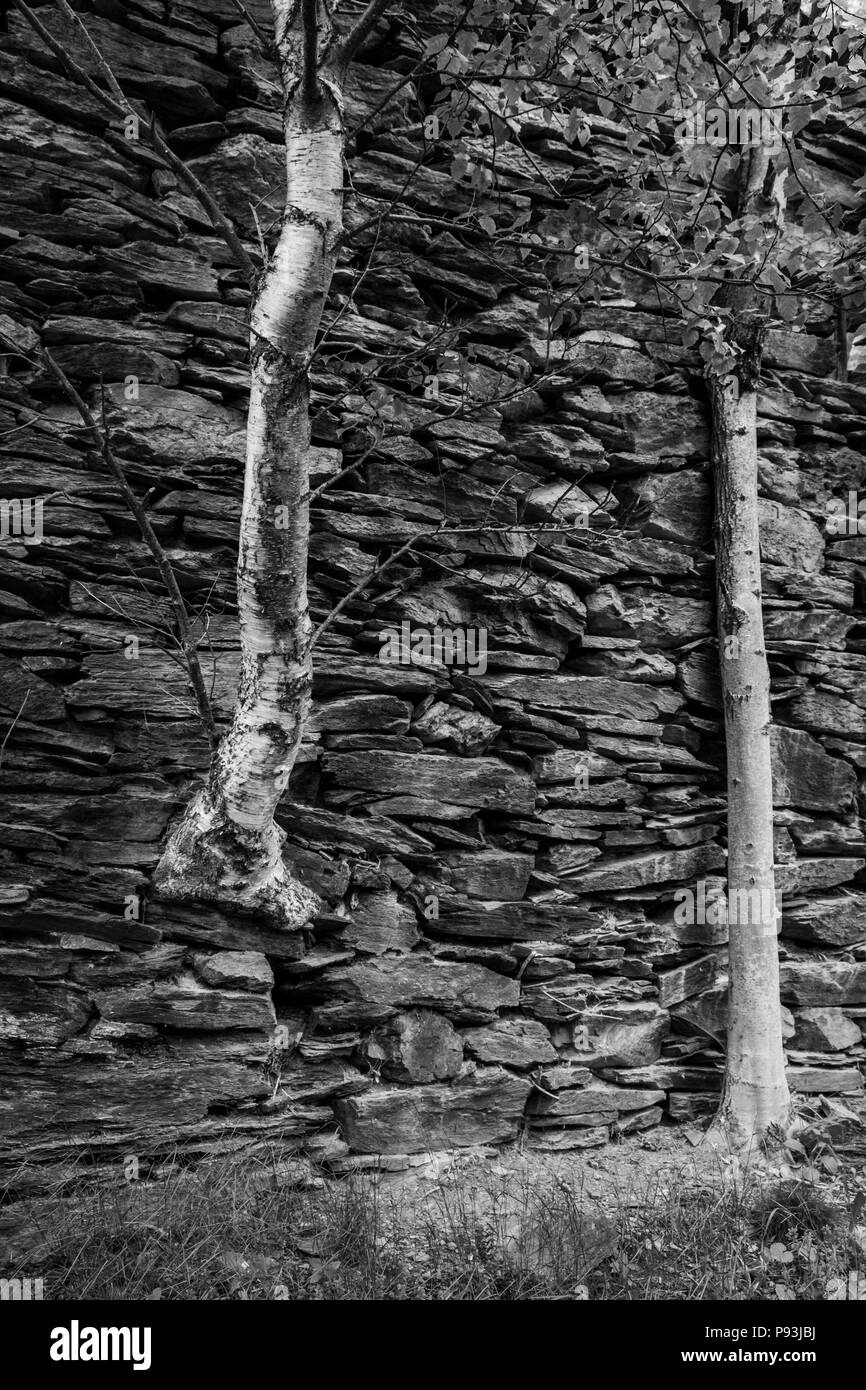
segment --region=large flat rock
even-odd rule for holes
[[[705,455],[709,448],[708,410],[691,397],[663,395],[650,392],[634,392],[621,397],[625,405],[615,412],[614,421],[629,435],[629,451],[636,454],[667,456],[684,456]]]
[[[409,1153],[506,1141],[516,1136],[531,1087],[529,1081],[495,1066],[469,1075],[450,1085],[417,1086],[405,1089],[379,1088],[337,1102],[336,1108],[345,1138],[353,1150],[360,1153]]]
[[[581,908],[567,904],[551,904],[526,902],[502,903],[467,903],[456,908],[444,899],[440,906],[440,915],[434,924],[437,934],[455,938],[522,941],[553,940],[572,933],[579,934],[598,927],[599,917]]]
[[[806,731],[775,725],[770,731],[773,769],[773,789],[774,805],[781,807],[794,807],[804,810],[824,810],[842,812],[852,806],[857,787],[856,773],[850,763],[827,753],[820,742]]]
[[[519,1069],[525,1069],[543,1063],[555,1063],[558,1055],[551,1042],[549,1031],[542,1023],[531,1019],[507,1018],[485,1027],[468,1030],[463,1034],[464,1044],[470,1056],[484,1063],[495,1063]]]
[[[650,647],[673,648],[697,639],[712,629],[712,610],[709,602],[652,590],[634,589],[618,589],[611,585],[604,585],[587,597],[588,629],[591,633],[635,639]]]
[[[530,778],[502,761],[488,758],[467,759],[429,754],[413,755],[378,751],[369,753],[325,754],[322,769],[336,787],[364,790],[382,796],[406,796],[436,799],[474,809],[492,809],[519,814],[533,811],[535,801],[535,788]]]
[[[498,694],[507,699],[518,700],[545,708],[595,712],[631,720],[656,721],[662,716],[675,714],[683,704],[682,696],[669,688],[636,683],[626,683],[602,677],[587,677],[552,674],[548,675],[487,675],[483,683],[493,698]]]
[[[575,885],[581,892],[592,893],[608,890],[641,887],[668,882],[677,882],[692,886],[696,878],[705,873],[721,868],[725,862],[725,854],[719,845],[709,844],[685,850],[643,854],[612,862],[604,866],[586,869],[575,875]]]
[[[824,961],[798,960],[782,962],[780,968],[780,990],[783,1003],[810,1007],[860,1005],[866,1003],[866,962],[851,963],[840,961]]]
[[[808,943],[834,947],[843,947],[863,941],[866,937],[866,894],[847,894],[840,897],[820,897],[798,902],[788,907],[783,903],[782,935]]]
[[[395,1008],[430,1008],[439,1010],[457,1023],[485,1023],[493,1020],[500,1009],[517,1007],[519,1000],[519,984],[480,965],[445,961],[417,954],[400,958],[389,958],[356,964],[328,972],[323,987],[329,1000],[340,999]]]

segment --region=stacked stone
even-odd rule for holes
[[[290,936],[215,910],[148,902],[148,884],[167,827],[210,760],[153,560],[71,407],[26,356],[41,338],[83,391],[102,381],[113,441],[166,549],[202,636],[201,659],[219,721],[230,715],[239,665],[235,573],[245,436],[247,286],[195,201],[72,82],[14,10],[0,42],[0,142],[8,177],[0,196],[0,331],[21,350],[0,379],[0,497],[43,500],[42,540],[0,545],[0,698],[4,796],[0,902],[7,1162],[58,1160],[83,1149],[104,1155],[280,1142],[329,1156],[402,1154],[527,1137],[540,1150],[574,1149],[713,1109],[721,1080],[725,1024],[725,924],[681,920],[677,890],[722,891],[724,872],[724,760],[714,628],[708,420],[699,357],[655,293],[623,275],[550,337],[537,270],[516,253],[489,256],[435,227],[474,199],[437,149],[407,182],[423,142],[420,89],[407,74],[419,50],[399,24],[375,35],[354,75],[347,113],[353,136],[348,231],[314,375],[313,485],[358,465],[314,502],[310,573],[313,616],[319,622],[395,547],[417,536],[420,545],[346,606],[317,647],[314,715],[280,817],[296,869],[324,900],[310,931]],[[866,537],[826,532],[827,501],[866,486],[866,382],[837,382],[829,322],[769,333],[759,427],[765,618],[773,678],[777,857],[791,1086],[800,1091],[862,1097],[866,996],[866,842],[861,811],[866,748]],[[279,213],[283,155],[271,73],[229,0],[117,5],[94,3],[87,25],[132,95],[147,100],[255,251],[255,225]],[[628,167],[617,124],[590,113],[591,141],[579,151],[541,123],[501,155],[499,206],[543,233],[562,212],[549,182],[575,196]],[[483,629],[486,667],[382,661],[383,631]],[[828,182],[863,166],[862,110],[811,153]],[[362,389],[371,362],[388,352],[414,367],[394,384],[381,434]],[[387,225],[365,274],[371,214],[390,196],[427,223]],[[474,398],[457,416],[470,371]]]

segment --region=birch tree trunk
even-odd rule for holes
[[[286,204],[276,246],[255,287],[251,316],[251,389],[237,584],[242,659],[239,691],[231,725],[217,750],[206,786],[198,793],[171,837],[154,878],[158,895],[174,899],[198,899],[263,913],[273,926],[296,930],[315,913],[319,899],[294,877],[282,857],[283,834],[273,818],[296,758],[310,702],[312,679],[307,583],[308,535],[309,366],[335,263],[342,226],[343,127],[337,82],[306,75],[303,64],[316,54],[315,18],[311,40],[298,1],[273,0],[276,40],[285,93]]]
[[[728,836],[728,900],[730,987],[725,1081],[718,1123],[738,1146],[787,1118],[790,1106],[782,1038],[774,872],[773,800],[770,739],[771,718],[769,669],[764,643],[758,516],[756,414],[763,323],[746,320],[736,326],[733,335],[742,355],[737,376],[710,376],[716,509],[716,578],[719,646],[727,760]]]
[[[715,1128],[737,1147],[764,1133],[770,1125],[785,1126],[791,1112],[783,1046],[775,898],[770,687],[769,668],[764,644],[758,515],[756,415],[765,319],[755,308],[755,291],[736,281],[728,286],[721,302],[731,315],[726,335],[727,366],[707,369],[712,415],[716,516],[716,579],[719,649],[727,760],[728,816],[729,1013],[725,1081]],[[759,145],[742,150],[737,218],[741,228],[740,249],[746,263],[745,278],[771,259],[785,217],[783,151]]]

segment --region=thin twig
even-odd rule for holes
[[[84,86],[114,116],[134,118],[153,149],[198,200],[207,213],[214,229],[220,233],[238,264],[251,280],[257,272],[257,268],[232,225],[208,190],[182,159],[169,146],[157,127],[155,115],[143,120],[123,91],[113,70],[90,35],[85,23],[65,0],[54,0],[55,6],[77,30],[109,88],[109,93],[99,87],[70,55],[62,43],[56,39],[22,0],[12,0],[19,11],[72,77]]]
[[[184,656],[201,718],[212,747],[217,744],[217,733],[212,711],[206,692],[196,644],[191,634],[186,606],[173,569],[144,509],[126,477],[124,470],[111,445],[104,391],[102,395],[102,426],[98,423],[89,407],[45,346],[40,349],[41,358],[67,398],[75,408],[114,479],[125,502],[136,521],[143,539],[153,557],[171,603],[178,629],[179,643]]]
[[[323,634],[332,624],[342,610],[360,594],[380,575],[422,539],[427,539],[423,537],[412,537],[387,559],[375,568],[367,577],[344,596],[314,632],[311,638],[308,650],[311,652]]]
[[[265,54],[269,54],[273,48],[273,41],[266,33],[247,9],[241,0],[232,0],[235,7],[253,32]]]
[[[386,10],[389,0],[371,0],[348,35],[337,46],[336,55],[338,66],[346,67],[353,59]]]
[[[23,712],[30,694],[31,687],[28,687],[20,706],[0,746],[0,768],[2,768],[3,759],[6,747],[10,737]]]

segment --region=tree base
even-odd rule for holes
[[[785,1087],[785,1094],[773,1098],[772,1104],[763,1096],[757,1105],[753,1097],[748,1096],[737,1106],[728,1094],[723,1094],[719,1108],[704,1138],[704,1144],[712,1149],[741,1157],[759,1157],[783,1145],[792,1121],[792,1106]]]
[[[292,875],[281,854],[285,833],[273,823],[265,833],[244,830],[214,806],[208,790],[200,791],[172,833],[153,878],[156,898],[178,902],[199,902],[264,918],[269,928],[281,931],[299,931],[322,907],[321,901],[315,893]]]

